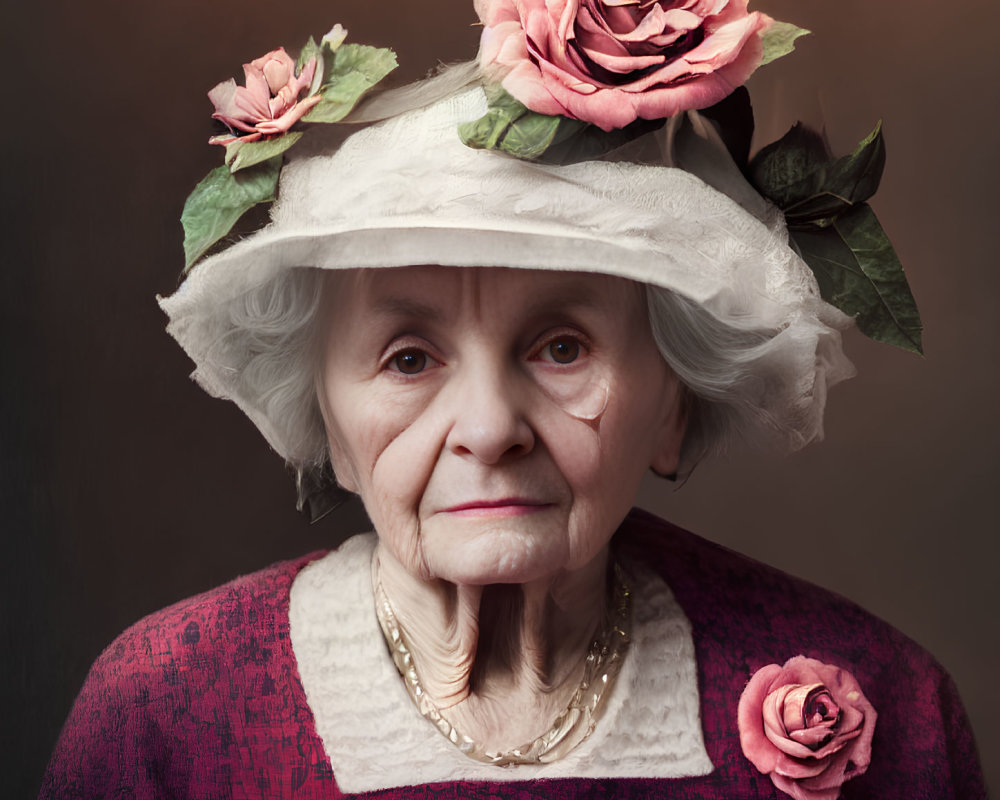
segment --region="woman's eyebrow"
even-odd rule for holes
[[[548,313],[555,313],[567,311],[587,310],[599,308],[603,305],[601,293],[592,287],[588,286],[576,286],[568,289],[564,286],[560,286],[542,290],[526,301],[524,310],[526,315],[531,317],[542,316]]]
[[[553,285],[525,295],[522,312],[525,317],[536,317],[554,313],[584,310],[599,308],[605,304],[604,294],[594,286],[577,286]],[[448,316],[448,307],[430,300],[388,293],[374,299],[370,306],[370,313],[386,317],[397,317],[419,319],[440,320]]]
[[[406,297],[388,295],[377,299],[371,306],[371,312],[383,316],[429,319],[440,319],[444,313],[440,306]]]

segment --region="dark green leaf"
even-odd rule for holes
[[[356,44],[343,44],[335,52],[324,44],[324,72],[320,92],[323,98],[302,120],[313,123],[331,123],[339,121],[346,117],[365,93],[397,67],[396,55],[392,50]]]
[[[816,175],[818,189],[815,194],[791,205],[784,211],[791,224],[816,221],[826,224],[845,209],[868,200],[877,190],[885,166],[885,148],[880,124],[860,143],[853,153],[821,166]]]
[[[185,253],[185,273],[216,242],[227,234],[242,215],[257,204],[274,201],[281,165],[280,156],[234,174],[225,164],[210,172],[196,187],[186,201],[181,220],[185,233],[184,245]]]
[[[781,140],[762,149],[750,164],[750,177],[757,189],[784,211],[790,225],[813,223],[823,226],[830,224],[834,218],[854,205],[867,201],[877,190],[885,164],[885,148],[880,122],[873,131],[847,156],[833,160],[822,136],[797,123]]]
[[[792,236],[804,259],[815,274],[824,299],[856,319],[859,329],[872,339],[922,354],[920,317],[902,267],[890,242],[869,205],[861,204],[843,214],[830,226],[823,228],[813,226],[792,231]]]
[[[766,197],[782,209],[815,193],[815,187],[809,183],[814,180],[820,166],[830,160],[829,151],[822,136],[801,123],[796,123],[781,139],[761,149],[751,161],[749,167],[750,178],[755,187]]]
[[[249,142],[243,142],[238,138],[226,146],[226,162],[232,172],[236,172],[256,165],[282,154],[296,143],[302,136],[302,132],[289,132],[281,136]]]
[[[537,159],[540,163],[562,165],[571,164],[608,157],[615,159],[615,151],[628,145],[643,136],[663,127],[665,120],[637,120],[625,128],[607,131],[593,125],[585,124],[575,120],[564,119],[551,144]],[[631,152],[623,159],[629,161],[641,158],[638,153]],[[662,156],[657,145],[656,159],[658,164]]]
[[[785,22],[775,21],[761,36],[763,47],[763,56],[759,66],[763,66],[794,51],[796,38],[812,33],[807,30]]]

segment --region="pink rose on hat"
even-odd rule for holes
[[[484,26],[479,60],[488,78],[502,82],[503,88],[532,111],[547,115],[562,115],[592,123],[606,130],[621,128],[638,119],[662,119],[687,110],[705,108],[724,99],[760,65],[763,55],[762,34],[773,22],[769,16],[747,10],[748,0],[476,0],[475,7]]]
[[[844,782],[865,772],[871,760],[871,745],[877,714],[853,676],[844,669],[798,655],[781,666],[771,664],[756,672],[741,696],[738,709],[738,725],[743,752],[759,771],[769,775],[777,787],[797,800],[836,800]]]
[[[238,86],[233,79],[218,84],[209,93],[209,98],[215,107],[214,119],[220,119],[235,135],[212,137],[212,143],[225,145],[234,140],[236,131],[243,132],[239,137],[244,142],[256,141],[265,136],[284,134],[323,98],[318,93],[302,98],[302,93],[310,91],[317,66],[317,57],[311,58],[297,75],[295,62],[282,47],[244,65],[245,86]]]

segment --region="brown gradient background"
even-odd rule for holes
[[[2,269],[0,273],[3,390],[0,394],[4,553],[2,795],[32,796],[58,731],[91,662],[119,631],[146,613],[279,559],[331,545],[367,524],[357,504],[310,528],[293,510],[293,491],[279,461],[233,405],[211,399],[186,379],[192,365],[167,335],[153,295],[172,291],[182,260],[179,216],[185,195],[222,155],[204,143],[210,129],[206,89],[279,43],[292,48],[340,20],[357,41],[396,47],[408,80],[442,61],[472,57],[478,36],[470,1],[336,2],[55,0],[6,6]],[[834,146],[843,152],[884,118],[890,163],[875,205],[905,264],[926,322],[926,359],[874,345],[852,332],[846,342],[861,375],[832,392],[825,442],[784,460],[743,453],[703,466],[681,491],[651,481],[641,502],[693,530],[847,595],[897,626],[936,654],[955,677],[970,712],[990,781],[1000,786],[1000,727],[997,546],[997,298],[1000,292],[994,246],[998,225],[997,42],[1000,6],[986,0],[894,3],[857,0],[770,0],[759,7],[817,31],[794,56],[764,70],[751,83],[761,143],[775,139],[797,118],[826,123]]]

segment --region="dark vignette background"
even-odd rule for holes
[[[180,209],[187,193],[222,155],[204,142],[210,131],[206,89],[278,44],[293,48],[340,20],[356,41],[396,47],[405,79],[418,77],[438,61],[472,57],[478,36],[469,0],[373,3],[241,0],[5,2],[2,214],[0,443],[4,558],[2,779],[4,797],[32,796],[58,731],[91,661],[121,629],[153,610],[279,559],[330,545],[367,524],[357,504],[312,528],[294,513],[292,488],[278,460],[235,407],[209,398],[185,378],[192,365],[167,336],[153,295],[172,291],[181,263]],[[889,169],[875,205],[906,266],[927,325],[925,360],[847,336],[861,376],[833,391],[825,442],[785,460],[741,452],[701,468],[681,491],[650,482],[641,502],[691,529],[852,597],[928,647],[952,671],[970,711],[991,784],[1000,785],[1000,722],[996,494],[998,429],[996,412],[998,272],[992,246],[998,219],[997,89],[1000,6],[987,0],[893,3],[769,0],[758,7],[816,31],[796,55],[762,71],[751,83],[761,143],[775,139],[797,118],[826,123],[833,144],[843,152],[883,117],[889,149]]]

